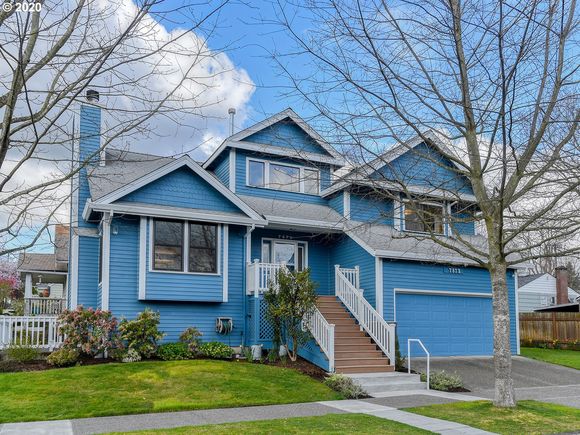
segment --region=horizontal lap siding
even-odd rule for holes
[[[333,195],[328,201],[328,205],[338,212],[340,215],[344,215],[344,192],[342,191]]]
[[[191,208],[215,211],[236,212],[241,212],[231,201],[218,192],[215,188],[195,174],[188,168],[180,168],[141,188],[123,197],[119,201],[139,202],[160,205]]]
[[[229,152],[225,152],[217,159],[217,163],[215,164],[215,168],[214,172],[217,177],[225,186],[229,186]]]
[[[393,217],[394,209],[392,200],[375,198],[355,194],[351,194],[350,199],[350,219],[357,221],[371,223],[378,223],[388,225],[393,225]]]
[[[237,260],[243,258],[243,240],[244,228],[230,226],[229,263],[229,301],[225,303],[211,303],[142,301],[138,301],[139,247],[139,220],[115,220],[119,230],[117,235],[111,235],[110,302],[110,308],[115,316],[132,319],[147,307],[159,312],[161,321],[160,329],[167,334],[164,341],[177,341],[179,334],[188,326],[195,326],[202,332],[204,341],[218,340],[231,345],[240,345],[244,330],[243,298],[244,294],[243,283],[243,263]],[[215,332],[215,319],[219,317],[232,317],[234,322],[234,332],[228,336],[221,336]]]
[[[89,105],[81,105],[80,112],[80,120],[79,157],[81,165],[85,162],[95,163],[99,161],[100,157],[100,137],[101,109],[97,107]],[[96,227],[94,223],[87,222],[81,218],[86,202],[91,197],[87,177],[87,167],[83,166],[79,171],[78,200],[76,215],[78,217],[78,227]],[[74,225],[77,222],[70,222]]]
[[[91,237],[79,236],[78,280],[78,293],[77,304],[86,307],[97,307],[98,303],[97,296],[98,288],[99,241],[99,237]]]
[[[248,186],[246,182],[246,160],[253,157],[259,159],[282,164],[287,163],[315,168],[320,171],[321,181],[321,191],[330,186],[330,166],[323,164],[316,164],[311,162],[299,161],[266,155],[265,154],[238,149],[236,152],[236,193],[242,195],[247,195],[289,201],[310,203],[327,205],[327,201],[323,198],[317,195],[313,195],[262,188]]]
[[[287,148],[298,153],[303,152],[321,154],[327,156],[331,155],[315,141],[303,130],[291,120],[286,119],[255,133],[244,139],[244,141],[270,145],[283,148]]]
[[[349,237],[344,236],[336,244],[332,251],[332,259],[333,265],[337,264],[344,268],[353,268],[356,266],[360,266],[360,286],[364,291],[363,295],[372,306],[376,308],[375,285],[375,258]],[[332,286],[334,290],[334,270],[332,276]]]
[[[438,264],[383,259],[384,312],[385,320],[394,320],[394,288],[400,288],[418,290],[450,291],[491,294],[491,282],[489,272],[485,269],[473,267],[459,267],[462,273],[458,274],[449,273],[449,266]],[[515,301],[515,287],[514,272],[510,270],[507,277],[508,285],[511,323],[510,328],[513,352],[516,352],[516,324]],[[491,317],[487,321],[492,322]]]
[[[308,265],[311,271],[311,278],[318,284],[317,291],[318,294],[327,295],[334,293],[334,289],[331,285],[330,281],[330,277],[332,270],[332,266],[330,262],[330,252],[333,248],[332,242],[324,240],[323,237],[313,237],[313,235],[308,233],[298,233],[280,230],[261,229],[257,229],[252,232],[251,258],[253,262],[256,258],[261,261],[261,248],[262,238],[280,239],[280,241],[288,240],[288,236],[294,241],[303,241],[308,243]]]
[[[404,183],[427,186],[434,188],[446,189],[471,194],[473,193],[468,179],[458,174],[454,171],[452,163],[434,148],[421,144],[416,147],[412,150],[408,150],[402,155],[378,170],[372,177],[376,179],[384,179],[400,181]]]

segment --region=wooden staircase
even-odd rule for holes
[[[394,371],[394,366],[389,365],[389,360],[366,333],[362,331],[358,324],[341,302],[334,296],[319,296],[317,302],[318,309],[328,322],[335,325],[335,341],[334,345],[335,369],[336,373],[374,373]]]

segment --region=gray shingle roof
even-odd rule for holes
[[[413,259],[432,262],[476,264],[475,261],[463,257],[454,250],[442,246],[429,238],[421,239],[399,231],[388,225],[376,224],[367,224],[362,222],[348,221],[345,225],[345,231],[375,251],[383,251],[390,254],[383,256]],[[481,236],[461,236],[465,241],[479,248],[483,251],[487,250],[485,238]],[[460,241],[446,237],[445,242],[449,244],[453,244],[459,248],[463,246]]]
[[[544,273],[541,273],[537,274],[533,274],[522,276],[518,276],[518,281],[519,287],[522,287],[534,281],[544,275]]]
[[[332,208],[324,205],[306,203],[302,202],[294,202],[267,198],[239,195],[240,198],[257,212],[266,217],[275,217],[306,220],[316,222],[321,222],[341,227],[344,218]]]
[[[89,186],[92,200],[97,200],[110,193],[158,169],[175,159],[172,158],[132,152],[115,149],[108,149],[106,152],[106,164],[103,166],[96,164],[87,167]]]
[[[56,262],[56,254],[32,253],[21,253],[19,256],[17,269],[22,270],[44,272],[67,272],[67,264]]]

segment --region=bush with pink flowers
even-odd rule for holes
[[[60,315],[58,320],[60,331],[65,337],[63,348],[76,350],[82,354],[93,357],[108,351],[115,349],[119,349],[123,347],[117,329],[118,324],[117,320],[110,311],[96,310],[92,308],[85,309],[81,305],[74,310],[67,310]]]

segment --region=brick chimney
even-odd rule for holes
[[[560,266],[555,269],[556,285],[556,302],[558,305],[562,304],[566,304],[569,302],[568,295],[568,272],[566,266]]]

